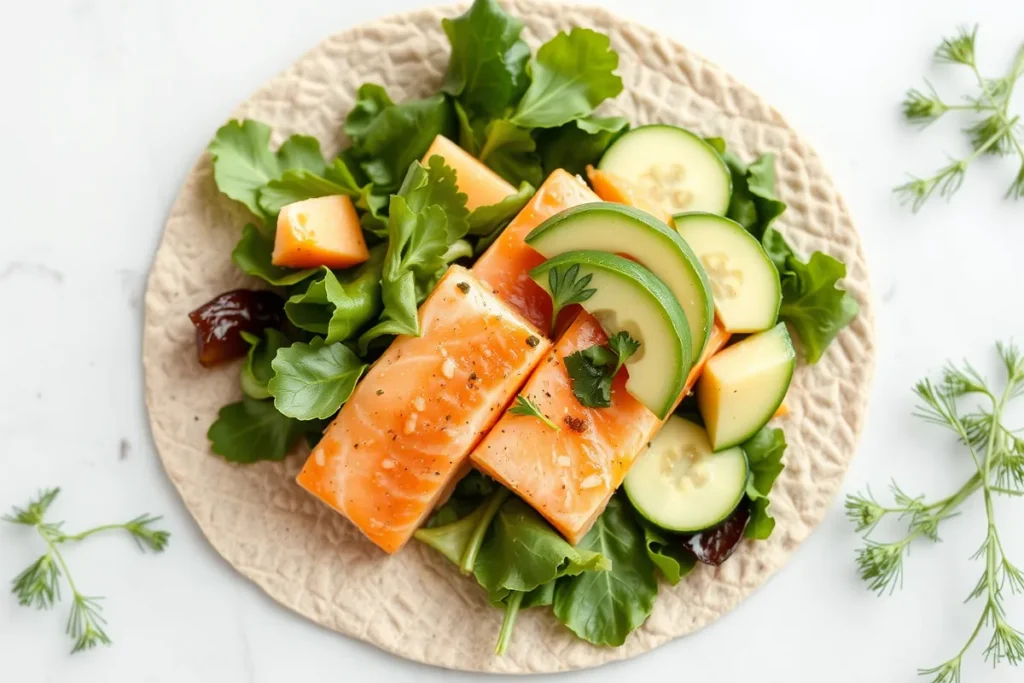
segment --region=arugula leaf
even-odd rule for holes
[[[282,460],[303,434],[321,431],[325,425],[321,422],[304,422],[284,416],[274,406],[273,401],[263,401],[245,397],[242,401],[224,406],[219,412],[218,418],[209,428],[207,436],[211,443],[211,450],[231,462],[246,464],[264,460]]]
[[[357,199],[363,196],[364,189],[358,186],[355,179],[343,160],[339,158],[318,173],[307,169],[294,169],[286,171],[279,177],[266,184],[259,192],[259,205],[268,216],[276,215],[285,205],[312,198],[337,195],[346,195]]]
[[[318,336],[310,344],[296,343],[289,347],[280,349],[271,364],[275,374],[268,384],[268,390],[274,397],[274,407],[283,415],[300,420],[325,419],[331,417],[348,400],[359,378],[367,367],[348,347],[341,343],[327,344]]]
[[[294,270],[272,265],[273,239],[263,234],[256,225],[249,223],[243,229],[241,238],[232,252],[232,261],[241,271],[249,275],[258,277],[275,286],[288,286],[296,284],[312,276],[317,269]]]
[[[591,571],[559,580],[555,588],[553,608],[555,616],[580,638],[594,644],[616,646],[622,645],[629,634],[644,623],[652,611],[658,590],[653,564],[646,551],[644,535],[627,506],[618,495],[612,498],[592,529],[577,546],[578,550],[598,553],[612,563],[610,570],[602,572]]]
[[[254,120],[228,122],[218,130],[208,148],[213,160],[214,176],[219,190],[229,197],[244,204],[254,215],[266,217],[259,203],[260,190],[288,169],[303,169],[315,173],[323,172],[324,164],[318,140],[308,136],[293,135],[283,143],[277,153],[270,151],[269,144],[271,133],[269,126]]]
[[[545,177],[559,167],[572,174],[584,174],[587,165],[596,165],[608,147],[622,134],[628,130],[629,124],[627,119],[620,117],[596,117],[588,116],[565,124],[557,128],[542,131],[539,135],[537,143],[541,158]]]
[[[535,193],[535,188],[524,180],[515,194],[510,195],[495,204],[476,208],[469,214],[468,221],[469,226],[468,235],[479,235],[473,252],[479,256],[499,236],[504,229],[526,206]]]
[[[326,266],[320,269],[321,277],[309,281],[305,288],[289,297],[283,306],[287,317],[297,327],[317,334],[326,335],[325,340],[328,344],[348,339],[374,319],[381,312],[381,278],[386,245],[377,245],[370,250],[370,259],[356,268],[342,274],[340,278]]]
[[[530,66],[531,82],[511,118],[512,123],[524,128],[553,128],[588,115],[605,99],[617,96],[622,90],[622,79],[612,72],[618,67],[618,54],[610,48],[610,39],[604,34],[586,28],[574,28],[567,34],[562,32],[540,47]]]
[[[354,140],[349,156],[358,161],[359,167],[380,193],[396,191],[411,164],[422,157],[438,133],[452,138],[456,122],[451,104],[443,94],[386,106],[379,87],[368,84],[360,88],[360,94],[373,93],[372,97],[358,100],[355,107],[360,111],[353,122],[351,113],[344,129]]]
[[[777,478],[784,468],[782,459],[787,445],[783,429],[764,427],[749,440],[741,445],[747,456],[750,469],[746,490],[747,496],[752,502],[750,520],[745,531],[745,537],[763,540],[769,538],[774,529],[775,521],[768,511],[770,502],[768,497]]]
[[[450,243],[449,238],[468,230],[465,195],[457,191],[454,173],[436,156],[429,159],[429,168],[413,161],[399,194],[391,197],[389,212],[389,240],[383,266],[382,293],[384,308],[379,323],[368,330],[360,337],[359,346],[362,354],[377,339],[386,335],[419,335],[417,307],[433,287],[447,265],[445,258]]]
[[[786,268],[782,273],[782,303],[779,316],[795,329],[801,340],[805,357],[810,364],[817,362],[838,333],[854,319],[859,311],[859,305],[850,293],[837,288],[837,282],[846,275],[846,266],[836,259],[821,252],[814,252],[808,262],[804,263],[792,256],[786,258]]]
[[[530,130],[503,119],[496,119],[487,124],[484,130],[484,139],[478,155],[479,160],[493,170],[500,176],[512,184],[526,182],[538,187],[543,179],[543,171],[539,157],[536,152],[537,146]]]
[[[262,337],[245,331],[241,331],[242,338],[250,345],[246,361],[241,370],[240,377],[242,391],[248,397],[260,400],[271,397],[267,386],[274,373],[271,364],[278,350],[289,344],[288,339],[279,331],[273,328],[265,328]]]
[[[656,527],[638,515],[635,516],[643,531],[645,547],[649,559],[671,585],[676,585],[684,577],[692,571],[696,564],[696,558],[692,553],[686,550],[680,539],[671,537],[668,533]]]
[[[530,591],[559,577],[606,571],[612,567],[607,558],[594,548],[575,548],[565,540],[527,504],[517,497],[511,497],[501,508],[494,519],[493,531],[485,538],[474,567],[474,572],[479,583],[487,590],[492,603],[498,603],[505,599],[511,591]]]
[[[611,389],[614,378],[625,362],[639,349],[640,343],[634,339],[625,331],[620,331],[611,337],[607,346],[595,345],[573,353],[565,357],[564,361],[574,395],[582,405],[594,408],[606,408],[611,406]]]
[[[498,115],[520,95],[527,79],[525,66],[530,54],[529,47],[519,37],[523,27],[522,21],[505,13],[495,0],[477,0],[465,13],[453,19],[442,19],[442,25],[452,46],[448,69],[442,89],[457,99],[466,109],[475,114],[489,117]]]

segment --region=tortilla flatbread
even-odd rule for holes
[[[747,543],[719,569],[701,566],[675,588],[664,584],[650,620],[619,648],[597,648],[579,640],[543,609],[521,612],[507,656],[495,657],[492,650],[502,617],[472,579],[464,578],[438,554],[416,542],[389,558],[346,521],[300,489],[293,480],[306,455],[298,452],[283,462],[235,466],[210,453],[205,433],[221,406],[239,399],[238,365],[208,371],[196,363],[193,330],[186,313],[226,289],[255,285],[233,268],[229,255],[248,216],[243,208],[217,193],[208,154],[199,159],[174,202],[147,286],[143,351],[147,400],[154,441],[168,473],[204,534],[226,560],[284,606],[326,627],[413,660],[456,669],[519,673],[580,669],[639,654],[704,627],[732,609],[782,567],[828,511],[852,457],[863,424],[875,357],[873,311],[867,270],[859,239],[843,202],[815,154],[774,109],[714,65],[652,31],[598,9],[564,6],[536,0],[515,0],[505,5],[526,22],[525,37],[535,47],[561,30],[583,25],[608,34],[620,56],[625,92],[601,111],[625,116],[635,125],[652,122],[676,123],[706,135],[722,136],[743,159],[768,150],[777,153],[778,192],[790,208],[776,225],[801,253],[822,249],[848,264],[847,289],[860,301],[861,313],[817,365],[798,368],[787,402],[792,412],[783,421],[789,443],[787,466],[771,494],[778,527],[768,542]],[[232,116],[256,118],[274,127],[276,144],[291,133],[313,134],[330,154],[344,146],[341,124],[361,82],[382,82],[396,101],[437,91],[450,51],[439,21],[462,11],[448,6],[395,16],[333,35],[257,91]]]

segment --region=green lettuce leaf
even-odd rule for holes
[[[543,171],[540,158],[536,152],[537,146],[530,130],[516,125],[505,119],[496,119],[487,124],[484,130],[484,139],[477,158],[507,181],[514,185],[526,182],[534,186],[539,186],[543,179]]]
[[[696,559],[694,555],[686,550],[679,539],[656,527],[636,514],[636,520],[643,529],[645,546],[648,557],[670,584],[675,585],[695,567]]]
[[[560,167],[572,174],[584,174],[587,165],[596,165],[609,146],[622,134],[628,130],[629,125],[627,119],[620,117],[596,117],[588,116],[552,129],[541,131],[536,145],[539,149],[545,177]]]
[[[512,123],[523,128],[553,128],[590,114],[604,100],[618,95],[622,90],[622,79],[613,72],[618,66],[618,54],[610,48],[610,41],[607,35],[586,28],[574,28],[567,34],[562,32],[540,47],[530,66],[531,82],[511,118]]]
[[[652,611],[658,589],[653,563],[647,553],[644,534],[628,507],[619,496],[614,496],[593,527],[577,546],[577,550],[598,553],[611,562],[611,570],[603,572],[590,571],[559,580],[555,588],[553,608],[555,616],[580,638],[596,645],[621,646],[629,634],[644,623]]]
[[[800,338],[804,354],[808,362],[815,363],[821,358],[828,346],[843,328],[850,324],[859,312],[859,305],[850,293],[838,288],[837,282],[846,276],[846,266],[836,259],[821,252],[814,252],[808,262],[802,262],[792,255],[785,258],[785,269],[781,271],[782,289],[782,303],[779,316],[795,330]]]
[[[278,330],[271,328],[266,328],[261,337],[242,330],[241,336],[249,345],[246,361],[243,365],[240,374],[241,387],[244,394],[249,397],[260,400],[271,397],[267,386],[273,375],[273,370],[271,364],[278,350],[283,347],[289,345],[288,339]]]
[[[259,193],[263,187],[286,171],[294,168],[305,169],[315,173],[322,172],[324,164],[319,144],[313,137],[295,135],[285,141],[276,153],[268,149],[272,129],[259,121],[245,120],[228,122],[218,130],[208,148],[213,161],[214,177],[219,190],[227,196],[243,204],[255,215],[266,218],[259,204]]]
[[[262,279],[270,284],[277,286],[291,286],[308,278],[315,273],[316,269],[293,270],[272,265],[272,255],[274,244],[273,238],[267,236],[255,225],[251,223],[243,227],[242,236],[232,252],[232,261],[242,272]]]
[[[289,347],[280,349],[272,362],[274,374],[268,385],[268,390],[274,397],[274,407],[284,416],[301,420],[326,419],[335,414],[351,395],[359,378],[367,367],[348,347],[341,343],[327,344],[320,338],[315,338],[310,344],[296,343]]]
[[[741,445],[747,457],[750,468],[746,491],[748,497],[752,502],[750,520],[745,531],[745,537],[763,540],[771,536],[776,522],[769,512],[769,495],[777,478],[784,468],[782,460],[787,445],[783,429],[764,427],[749,440]]]
[[[356,268],[344,272],[339,276],[326,267],[319,269],[320,276],[309,281],[301,290],[294,293],[285,301],[284,310],[289,319],[296,327],[324,336],[327,344],[349,339],[377,317],[381,310],[381,279],[386,245],[377,245],[370,250],[370,259]]]
[[[379,323],[366,331],[359,339],[360,353],[365,353],[371,343],[387,335],[419,335],[417,308],[435,284],[447,265],[445,257],[456,235],[468,231],[468,213],[465,207],[466,195],[459,193],[455,184],[455,174],[439,157],[433,156],[427,167],[413,161],[399,194],[390,197],[388,244],[383,266],[382,285],[383,310]]]
[[[272,401],[245,397],[242,401],[224,406],[219,412],[218,418],[208,430],[208,438],[211,443],[211,450],[231,462],[245,464],[266,460],[282,460],[304,434],[320,433],[326,424],[322,422],[305,422],[290,418],[278,412]]]
[[[347,158],[356,160],[361,171],[373,184],[377,193],[388,193],[398,189],[410,164],[423,156],[436,136],[442,134],[450,138],[454,136],[456,121],[451,103],[443,93],[423,99],[387,105],[390,100],[379,86],[367,84],[359,89],[360,98],[345,124],[345,131],[354,141]]]
[[[731,173],[733,190],[726,216],[744,226],[758,240],[763,240],[773,221],[785,211],[786,205],[775,196],[774,154],[765,153],[749,166],[730,152],[723,152],[722,156]]]
[[[292,169],[284,172],[280,177],[270,181],[259,191],[259,205],[268,216],[276,215],[285,205],[312,198],[337,195],[345,195],[358,199],[369,189],[358,186],[355,179],[343,160],[339,158],[318,173],[307,169]]]
[[[485,537],[495,516],[510,494],[509,490],[502,487],[495,490],[472,511],[443,524],[432,524],[413,533],[415,538],[438,551],[458,567],[462,573],[467,575],[473,572]],[[452,512],[442,512],[441,517],[448,518],[458,509],[453,506],[446,509]]]
[[[495,0],[477,0],[465,13],[453,19],[443,19],[442,24],[451,44],[451,57],[442,89],[453,96],[473,115],[498,116],[520,96],[527,81],[526,62],[530,54],[529,47],[519,37],[523,27],[522,21],[505,13]]]

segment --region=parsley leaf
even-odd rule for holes
[[[246,361],[241,370],[240,376],[242,392],[247,396],[256,399],[265,399],[270,397],[267,386],[274,373],[271,364],[278,350],[289,345],[287,338],[279,331],[273,328],[265,328],[262,337],[245,331],[240,332],[242,337],[250,346],[247,355]]]
[[[556,431],[560,431],[560,427],[549,419],[543,412],[536,403],[529,398],[519,394],[516,398],[515,403],[508,411],[510,414],[535,417],[540,420],[546,425]]]
[[[622,134],[628,130],[629,125],[627,119],[620,117],[596,117],[588,116],[565,124],[557,128],[542,131],[539,135],[537,145],[539,149],[545,176],[560,168],[572,174],[584,174],[587,165],[596,165],[608,147]]]
[[[548,290],[552,300],[553,309],[552,314],[552,326],[554,326],[561,310],[568,305],[581,303],[589,299],[597,290],[588,286],[592,279],[592,274],[579,275],[580,269],[579,263],[566,266],[556,266],[549,271],[548,284]]]
[[[264,235],[256,225],[249,223],[243,229],[241,238],[232,252],[232,261],[242,272],[262,279],[272,285],[279,286],[288,286],[296,284],[312,276],[317,269],[294,270],[272,265],[272,255],[274,244],[273,238]]]
[[[380,193],[392,192],[398,189],[409,166],[424,155],[438,133],[452,138],[456,123],[451,103],[443,94],[396,104],[387,104],[390,100],[379,86],[367,84],[359,89],[360,98],[345,124],[345,131],[353,140],[353,145],[348,154]]]
[[[453,19],[442,19],[442,25],[452,46],[448,69],[442,89],[456,98],[468,111],[485,116],[497,116],[519,97],[527,81],[525,65],[530,54],[529,47],[519,38],[524,22],[506,13],[494,0],[481,0],[476,2],[463,14]]]
[[[350,397],[359,378],[368,366],[362,363],[356,354],[342,343],[327,344],[318,336],[310,344],[298,343],[280,350],[271,365],[275,373],[268,386],[268,390],[274,397],[274,407],[284,416],[301,420],[324,419],[331,417]]]
[[[524,128],[553,128],[590,114],[605,99],[617,96],[623,87],[621,78],[612,72],[618,67],[618,54],[610,48],[610,39],[605,35],[586,28],[574,28],[567,34],[562,32],[540,47],[530,66],[532,80],[511,118],[512,123]]]
[[[320,269],[320,277],[310,280],[303,289],[292,294],[284,304],[285,314],[295,326],[316,334],[325,335],[327,343],[347,340],[375,318],[381,311],[381,279],[385,249],[385,245],[378,245],[370,250],[370,259],[356,268],[344,272],[339,276],[326,267]]]
[[[639,349],[640,343],[632,338],[627,332],[621,331],[611,337],[607,346],[595,345],[573,353],[564,358],[567,373],[570,378],[573,393],[582,406],[594,408],[606,408],[611,406],[611,389],[614,378],[624,363]]]
[[[751,467],[746,489],[747,497],[752,501],[750,519],[744,532],[746,537],[762,540],[767,539],[774,530],[775,521],[768,511],[770,502],[768,497],[777,478],[784,468],[782,459],[787,445],[783,429],[764,427],[742,446]]]
[[[210,427],[207,434],[211,444],[211,450],[231,462],[246,464],[264,460],[282,460],[303,434],[320,431],[325,425],[319,422],[304,422],[287,417],[279,412],[272,401],[263,401],[246,397],[242,401],[224,406],[219,412],[218,418]]]

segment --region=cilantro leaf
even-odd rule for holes
[[[242,401],[224,406],[219,412],[218,418],[209,428],[207,436],[211,443],[211,450],[231,462],[246,464],[264,460],[282,460],[302,435],[322,430],[323,423],[304,422],[290,418],[278,412],[272,401],[264,401],[246,397]]]
[[[242,236],[232,252],[232,261],[242,272],[262,279],[270,284],[277,286],[288,286],[296,284],[312,276],[317,269],[294,270],[273,265],[272,258],[274,243],[272,238],[264,235],[256,225],[250,223],[243,228]]]
[[[620,331],[611,337],[607,346],[595,345],[573,353],[565,357],[564,361],[574,395],[583,406],[595,408],[611,407],[611,389],[614,378],[624,363],[639,349],[640,343],[632,338],[626,331]]]
[[[836,259],[821,252],[814,252],[809,261],[805,263],[792,256],[787,257],[785,270],[781,272],[783,297],[779,317],[792,326],[800,337],[806,359],[812,364],[818,361],[837,334],[855,318],[859,311],[859,306],[851,294],[837,287],[837,282],[846,275],[846,266]]]
[[[608,147],[622,134],[628,130],[629,125],[627,119],[620,117],[596,117],[588,116],[565,124],[559,127],[542,131],[538,138],[537,146],[539,150],[545,176],[560,168],[572,174],[584,174],[587,165],[596,165]]]
[[[451,103],[442,93],[428,98],[387,105],[381,87],[368,84],[360,88],[360,95],[372,94],[357,101],[354,122],[351,113],[344,130],[352,137],[354,143],[348,156],[357,162],[362,173],[373,183],[376,190],[381,193],[397,191],[410,164],[423,156],[437,135],[453,136],[456,123]]]
[[[279,349],[289,345],[287,338],[279,331],[273,328],[265,328],[262,337],[245,331],[240,332],[242,337],[250,346],[245,363],[241,369],[240,378],[242,391],[248,397],[261,400],[271,397],[267,386],[273,375],[271,363]]]
[[[356,268],[343,273],[340,277],[326,267],[320,269],[320,276],[309,281],[304,288],[292,294],[284,304],[285,314],[296,327],[325,336],[327,344],[347,340],[376,317],[381,311],[381,279],[385,249],[385,245],[378,245],[370,250],[370,259]]]
[[[452,46],[448,70],[442,87],[443,91],[455,97],[468,110],[478,115],[497,116],[520,95],[527,79],[525,66],[530,53],[529,48],[519,37],[523,27],[523,21],[509,15],[493,0],[478,0],[463,14],[453,19],[442,19],[442,25]]]
[[[621,646],[629,634],[644,623],[652,611],[658,590],[653,564],[645,549],[645,536],[627,506],[618,495],[613,497],[592,528],[577,546],[577,550],[600,553],[611,565],[609,570],[603,572],[589,571],[559,580],[555,588],[553,610],[556,618],[582,639],[597,645]]]
[[[783,429],[764,427],[742,446],[751,467],[746,489],[747,497],[752,501],[750,518],[745,531],[745,537],[763,540],[768,538],[774,530],[775,521],[768,511],[770,502],[768,497],[777,478],[784,468],[782,459],[787,445]]]
[[[562,32],[540,47],[530,66],[532,80],[511,118],[512,123],[524,128],[553,128],[590,114],[605,99],[617,96],[622,90],[622,79],[613,72],[618,66],[618,54],[610,48],[610,39],[605,35],[586,28],[574,28],[567,34]]]
[[[468,230],[467,212],[465,206],[466,196],[457,191],[454,172],[437,156],[428,159],[429,167],[413,161],[398,195],[390,197],[388,244],[383,266],[382,281],[382,294],[384,309],[379,322],[359,338],[360,352],[365,352],[376,339],[388,335],[407,334],[417,336],[419,332],[417,308],[435,284],[447,265],[445,258],[453,237]]]
[[[519,126],[505,119],[498,119],[488,123],[484,130],[484,139],[478,156],[479,160],[493,170],[500,176],[512,184],[526,182],[538,187],[543,179],[543,171],[539,157],[536,153],[537,145],[529,129]]]
[[[348,347],[340,343],[327,344],[320,338],[316,338],[309,344],[297,343],[287,348],[280,349],[272,362],[274,374],[268,385],[268,390],[274,397],[274,407],[283,415],[301,420],[324,419],[331,417],[348,400],[359,378],[367,367]]]

